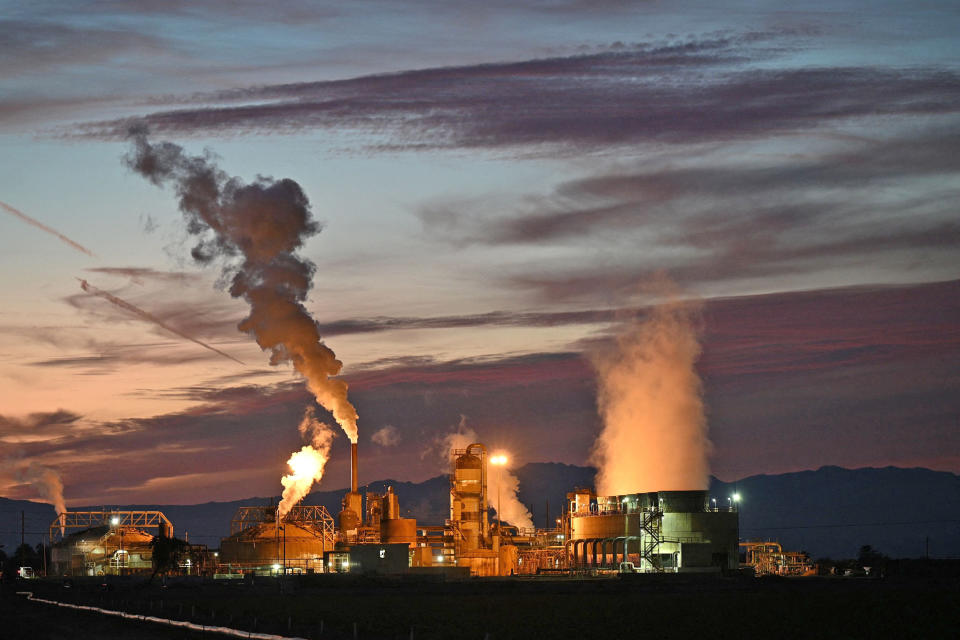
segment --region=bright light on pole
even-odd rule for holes
[[[501,455],[492,456],[489,461],[494,465],[498,467],[497,476],[497,523],[498,535],[500,535],[502,522],[501,515],[501,481],[502,477],[501,468],[507,464],[508,460],[506,456],[501,454]]]
[[[120,520],[119,519],[117,516],[113,516],[111,519],[111,524],[114,526],[118,525]]]

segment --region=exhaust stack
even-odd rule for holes
[[[351,445],[351,492],[356,493],[358,492],[358,462],[357,443],[353,442]]]

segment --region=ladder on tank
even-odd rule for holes
[[[659,552],[659,548],[662,537],[662,522],[663,512],[658,509],[651,509],[642,511],[641,528],[643,532],[641,554],[642,558],[647,561],[654,572],[661,573],[664,571],[661,562]]]

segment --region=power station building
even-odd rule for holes
[[[247,506],[239,508],[231,522],[230,535],[222,539],[212,574],[368,573],[445,572],[467,576],[501,576],[544,573],[649,572],[718,572],[738,569],[738,513],[733,502],[718,508],[705,491],[660,491],[601,496],[586,488],[569,492],[562,515],[555,528],[522,530],[501,521],[491,522],[487,467],[496,460],[480,442],[451,452],[449,518],[442,523],[418,526],[416,519],[400,517],[399,497],[389,486],[384,493],[358,491],[357,444],[351,446],[350,490],[345,494],[336,520],[323,506],[294,505],[282,518],[276,506]],[[150,571],[153,528],[158,536],[172,536],[173,526],[160,512],[104,511],[62,513],[51,526],[51,538],[59,532],[61,539],[53,548],[54,571],[60,575],[99,575]],[[67,536],[66,529],[84,529]]]

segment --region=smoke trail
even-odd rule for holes
[[[695,363],[701,351],[697,323],[700,305],[672,300],[653,308],[646,319],[636,318],[622,323],[613,352],[597,355],[593,363],[599,378],[598,407],[605,424],[595,444],[591,460],[597,467],[596,488],[600,495],[615,495],[642,491],[707,489],[708,483],[708,456],[710,448],[701,393],[701,382],[695,370]]]
[[[128,166],[157,185],[172,184],[179,195],[179,206],[186,219],[188,232],[199,239],[191,254],[198,262],[207,263],[220,258],[224,263],[224,278],[231,280],[230,295],[246,299],[250,306],[250,315],[238,324],[240,331],[252,333],[262,349],[270,351],[270,362],[274,365],[289,361],[306,380],[318,403],[329,410],[352,442],[357,442],[357,412],[347,399],[347,383],[333,377],[341,372],[342,364],[321,340],[316,323],[303,306],[315,268],[314,263],[295,255],[305,240],[321,230],[311,215],[309,201],[298,184],[290,179],[275,180],[260,176],[251,185],[227,175],[214,164],[211,155],[188,156],[180,146],[167,142],[150,144],[145,127],[134,127],[129,131],[134,147],[125,160]]]
[[[448,471],[451,458],[451,452],[455,449],[464,449],[471,444],[479,442],[479,437],[473,429],[467,426],[467,416],[461,414],[458,424],[451,432],[438,435],[434,437],[431,444],[421,452],[420,459],[428,459],[434,463],[440,471],[444,472]]]
[[[65,502],[63,495],[63,483],[60,474],[55,470],[36,462],[31,462],[17,474],[21,481],[31,484],[46,501],[53,506],[58,515],[66,511]]]
[[[499,516],[502,521],[523,529],[534,529],[532,515],[525,505],[519,500],[519,479],[505,466],[489,465],[488,470],[488,503],[499,511]]]
[[[195,343],[207,349],[242,365],[246,364],[230,355],[222,351],[184,333],[170,326],[151,314],[109,293],[99,289],[91,285],[84,279],[77,278],[81,284],[81,288],[86,292],[102,298],[142,319],[155,324],[168,331],[178,336]]]
[[[97,257],[94,253],[85,247],[53,229],[0,200],[0,207],[27,223],[48,233],[58,238],[75,249],[91,257]]]
[[[300,451],[293,453],[287,463],[292,472],[281,479],[284,489],[279,507],[279,518],[283,518],[295,504],[308,494],[314,482],[319,482],[322,478],[325,466],[328,460],[331,446],[335,433],[331,428],[316,419],[313,407],[307,407],[298,429],[301,435],[311,441],[310,445],[303,446]]]

